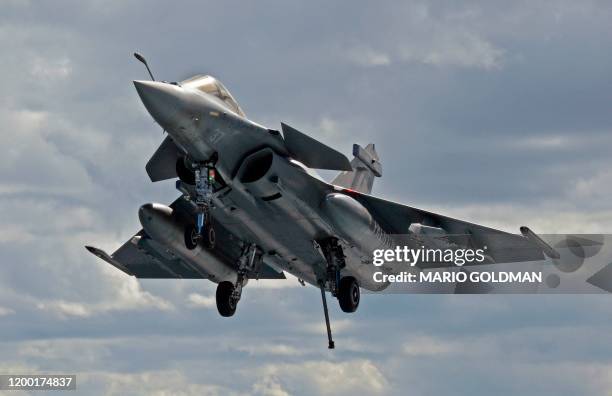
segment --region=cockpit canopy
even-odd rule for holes
[[[236,101],[222,83],[210,75],[197,75],[179,83],[183,87],[196,89],[216,97],[226,104],[230,109],[241,116],[247,117]]]

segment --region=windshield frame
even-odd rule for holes
[[[200,74],[183,81],[180,84],[181,87],[194,89],[213,96],[220,100],[227,107],[232,111],[241,116],[246,118],[246,115],[229,91],[221,82],[212,76],[208,75]]]

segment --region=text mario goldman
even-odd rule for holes
[[[390,274],[386,271],[378,271],[373,273],[373,281],[380,283],[460,283],[467,282],[480,283],[542,283],[542,272],[519,271],[515,272],[501,271],[471,271],[473,272],[446,270],[448,271],[432,271],[410,272],[405,271]],[[423,246],[419,249],[413,249],[398,246],[394,249],[378,249],[374,251],[372,263],[378,268],[388,262],[403,262],[413,267],[418,263],[425,263],[430,262],[441,263],[445,262],[460,268],[465,264],[482,264],[485,260],[485,254],[486,248],[473,250],[469,249],[427,249]]]
[[[396,274],[386,274],[382,272],[375,272],[373,276],[374,282],[385,283],[389,282],[392,283],[398,282],[405,283],[457,283],[470,282],[477,283],[481,282],[486,283],[542,283],[542,272],[506,272],[502,271],[496,272],[483,271],[483,272],[474,271],[469,273],[460,271],[435,271],[433,272],[421,272],[417,273],[403,272]]]

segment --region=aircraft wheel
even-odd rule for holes
[[[185,228],[184,237],[185,247],[186,245],[187,249],[192,250],[196,248],[198,244],[200,238],[198,234],[195,226],[191,225],[190,225]]]
[[[177,175],[181,181],[187,184],[195,185],[195,173],[185,165],[184,158],[180,157],[176,163],[176,171]]]
[[[228,317],[233,316],[236,310],[237,302],[232,296],[234,290],[234,286],[231,282],[223,281],[218,284],[216,292],[216,303],[219,314],[224,317]]]
[[[355,278],[351,276],[346,276],[348,277],[343,277],[340,281],[338,289],[338,298],[340,306],[343,311],[348,313],[356,311],[358,307],[360,299],[360,289],[358,284]]]
[[[205,247],[208,249],[214,249],[216,240],[216,236],[214,228],[210,224],[206,227],[205,236],[206,234],[205,243]]]

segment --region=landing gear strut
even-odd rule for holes
[[[251,244],[245,246],[239,259],[238,264],[237,278],[234,284],[228,281],[220,282],[217,287],[216,296],[216,305],[221,316],[228,317],[234,314],[238,303],[241,297],[243,287],[248,280],[248,274],[256,271],[256,267],[258,264],[258,249],[255,244]]]
[[[330,323],[328,309],[326,299],[325,288],[323,283],[322,282],[319,284],[321,293],[322,301],[324,312],[326,327],[328,339],[328,349],[333,349],[335,348],[335,344],[332,338],[331,328]]]
[[[340,271],[346,266],[345,257],[341,246],[336,238],[329,238],[314,245],[321,251],[326,261],[326,266],[324,274],[319,281],[324,312],[328,339],[328,349],[334,349],[335,345],[332,336],[328,310],[325,291],[327,286],[333,296],[338,298],[341,309],[345,312],[356,312],[360,299],[360,289],[357,280],[351,276],[340,277]]]
[[[344,253],[339,243],[337,238],[330,238],[320,242],[320,248],[325,258],[327,264],[326,267],[326,279],[329,289],[334,297],[338,297],[338,288],[340,281],[340,270],[346,266]]]
[[[181,180],[191,184],[195,184],[195,192],[191,198],[196,205],[195,225],[190,225],[186,227],[184,237],[186,247],[191,250],[195,249],[201,239],[204,239],[205,245],[208,249],[214,247],[215,239],[215,233],[210,221],[211,217],[209,213],[212,203],[213,185],[215,181],[216,172],[214,166],[214,161],[201,162],[193,164],[193,174],[185,165],[183,159],[179,159],[177,163],[177,172]],[[181,190],[177,182],[177,189]]]
[[[195,169],[195,202],[197,206],[196,227],[197,234],[201,236],[205,223],[208,219],[208,214],[212,201],[212,187],[215,177],[215,171],[211,163],[200,163]]]

